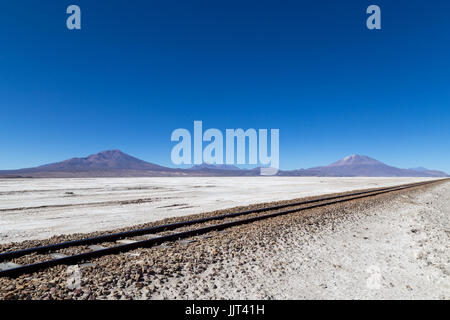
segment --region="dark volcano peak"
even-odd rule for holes
[[[379,161],[364,155],[353,154],[337,161],[329,165],[330,166],[354,165],[382,165],[383,163]]]
[[[127,154],[119,150],[108,150],[82,158],[72,158],[64,161],[37,167],[36,170],[49,171],[57,171],[61,172],[70,171],[83,171],[106,170],[167,170],[164,167],[138,159]]]

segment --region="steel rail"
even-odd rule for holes
[[[309,200],[286,204],[254,209],[215,216],[196,219],[161,225],[145,228],[109,234],[93,237],[68,241],[36,247],[29,248],[7,252],[0,253],[0,262],[20,257],[33,253],[44,253],[76,246],[96,244],[106,242],[110,242],[130,237],[133,237],[177,229],[181,227],[208,222],[215,220],[219,220],[268,211],[276,210],[296,206],[348,197],[350,196],[366,194],[377,191],[382,191],[409,186],[413,187],[441,180],[435,180],[410,184],[372,189],[344,195],[340,195]]]
[[[357,193],[353,195],[347,195],[346,199],[342,199],[329,202],[321,203],[301,208],[297,208],[289,210],[238,220],[186,231],[161,236],[149,239],[102,249],[61,258],[49,260],[0,271],[0,277],[15,277],[59,265],[67,265],[74,264],[97,257],[133,250],[139,248],[151,247],[165,242],[177,240],[207,233],[213,231],[218,231],[232,227],[289,214],[326,206],[374,196],[387,193],[411,188],[441,181],[447,179],[443,179],[412,184],[389,188],[382,190],[374,190],[365,194]]]

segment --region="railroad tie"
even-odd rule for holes
[[[106,248],[104,246],[96,245],[91,245],[87,247],[93,251],[98,251]]]
[[[116,243],[123,244],[129,244],[137,242],[138,241],[127,239],[120,239],[122,240],[117,240]]]
[[[61,253],[51,253],[50,256],[55,259],[58,259],[68,257],[68,255]]]
[[[9,262],[5,262],[7,263],[0,263],[0,269],[1,271],[17,268],[22,266],[20,265],[15,263]]]

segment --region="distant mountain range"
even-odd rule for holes
[[[125,177],[154,176],[175,176],[182,175],[182,170],[173,169],[161,166],[141,160],[124,153],[119,150],[108,150],[83,158],[73,158],[60,162],[40,166],[32,168],[4,171],[0,171],[0,176],[19,177],[53,177],[57,178],[64,177]]]
[[[429,170],[424,168],[416,169],[402,169],[387,165],[379,161],[363,155],[351,155],[329,165],[304,169],[288,171],[282,171],[279,175],[296,176],[316,176],[353,177],[357,176],[380,177],[445,177],[449,176],[445,172],[433,170]]]
[[[241,169],[232,165],[214,165],[206,164],[196,165],[188,169],[175,169],[162,166],[141,160],[117,150],[104,151],[84,158],[74,158],[59,162],[26,169],[0,171],[0,177],[7,178],[45,178],[94,177],[151,177],[174,176],[257,176],[261,173],[259,168],[249,169]],[[329,165],[304,169],[284,171],[280,170],[278,176],[313,176],[336,177],[354,177],[358,176],[379,177],[448,177],[445,172],[427,169],[422,167],[411,169],[402,169],[390,166],[369,157],[360,155],[351,155]]]

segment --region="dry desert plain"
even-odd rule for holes
[[[170,177],[168,178],[97,178],[63,179],[0,179],[0,243],[37,239],[43,239],[60,234],[83,233],[113,229],[161,220],[168,217],[181,216],[265,202],[285,200],[360,189],[390,186],[428,180],[432,178],[345,178],[289,177],[184,177],[180,178]]]
[[[450,245],[449,241],[450,219],[450,181],[432,185],[314,210],[310,213],[284,216],[236,227],[190,244],[176,243],[167,247],[138,249],[126,254],[96,258],[87,266],[59,266],[15,279],[0,278],[0,299],[342,299],[450,299]],[[278,201],[352,190],[396,185],[431,179],[416,178],[298,178],[241,177],[237,178],[157,178],[0,180],[0,216],[1,250],[21,245],[7,244],[13,241],[48,238],[53,235],[116,229],[165,218],[272,201]],[[59,241],[73,237],[69,235],[54,238]],[[29,245],[37,245],[40,241],[31,241]]]

